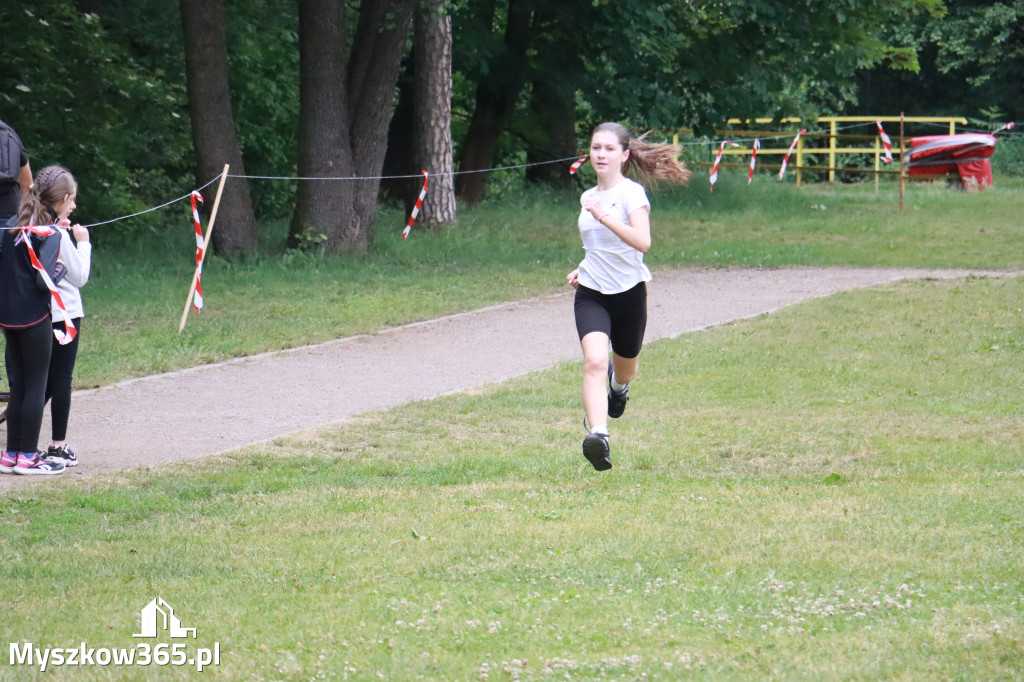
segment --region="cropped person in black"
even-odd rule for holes
[[[45,401],[45,394],[52,343],[51,294],[43,276],[32,262],[31,252],[54,285],[62,278],[63,265],[59,264],[60,233],[52,226],[73,209],[78,187],[72,175],[62,167],[50,166],[39,172],[29,192],[22,197],[17,215],[4,226],[0,247],[0,324],[6,341],[5,360],[11,395],[8,407],[7,448],[0,454],[0,473],[35,474],[58,474],[64,471],[64,463],[46,460],[38,450],[38,441]]]
[[[21,140],[15,131],[1,120],[0,122],[0,226],[16,214],[22,195],[26,193],[33,182],[29,159]]]

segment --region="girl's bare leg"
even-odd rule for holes
[[[588,424],[592,431],[607,433],[608,418],[607,375],[609,344],[608,336],[601,332],[592,332],[583,337],[581,342],[584,358],[584,373],[582,391],[583,404]]]

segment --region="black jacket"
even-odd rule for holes
[[[11,328],[26,328],[50,319],[51,312],[50,307],[51,295],[41,276],[32,265],[26,243],[14,244],[20,230],[10,228],[15,221],[12,217],[3,233],[0,242],[0,327]],[[54,284],[63,278],[64,270],[63,265],[57,262],[60,248],[60,235],[55,229],[52,235],[45,237],[32,234],[29,238],[40,262],[50,276]]]

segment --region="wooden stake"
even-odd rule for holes
[[[204,238],[203,249],[200,261],[193,276],[185,306],[178,330],[179,335],[183,330],[192,304],[193,298],[198,282],[201,271],[201,267],[209,246],[212,231],[214,226],[225,183],[228,176],[229,164],[225,164],[220,180],[206,233]]]
[[[905,155],[904,124],[904,112],[901,111],[900,124],[900,157],[899,162],[900,166],[899,185],[899,214],[903,215],[904,187],[904,161]]]
[[[880,174],[880,157],[881,151],[880,138],[876,137],[874,140],[874,174],[875,194],[878,195]]]

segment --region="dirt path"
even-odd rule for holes
[[[82,463],[61,477],[0,476],[0,492],[30,484],[128,468],[203,457],[376,410],[500,381],[580,357],[572,313],[571,290],[538,299],[509,303],[362,336],[139,379],[75,393],[69,431]],[[954,278],[983,272],[898,269],[790,268],[761,270],[732,268],[656,272],[650,285],[647,341],[672,337],[841,291],[910,278]],[[48,421],[41,432],[49,434]]]

